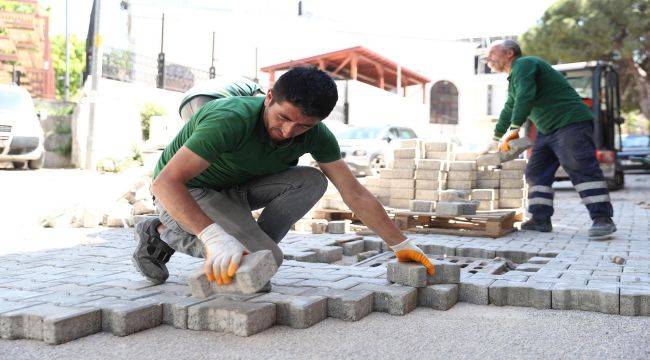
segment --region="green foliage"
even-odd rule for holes
[[[102,70],[103,76],[112,79],[129,82],[133,81],[134,73],[133,62],[134,54],[130,51],[119,49],[107,49],[103,55]]]
[[[616,61],[620,70],[624,109],[639,109],[639,95],[634,85],[647,82],[650,87],[650,77],[640,75],[638,68],[650,73],[650,0],[559,0],[546,11],[536,26],[529,29],[521,38],[521,43],[525,53],[542,57],[552,63],[564,63],[594,60]]]
[[[33,4],[22,3],[17,1],[5,0],[0,0],[0,11],[4,11],[14,13],[29,14],[33,14],[36,10]]]
[[[0,27],[0,35],[6,35],[7,33],[7,32],[6,28],[2,27]]]
[[[65,142],[57,147],[54,151],[62,156],[69,157],[71,156],[72,148],[72,139],[70,136]]]
[[[70,62],[69,66],[70,84],[69,92],[71,97],[75,96],[81,86],[81,80],[83,75],[83,71],[85,67],[85,42],[76,38],[73,34],[69,39]],[[65,90],[64,88],[65,66],[65,37],[62,35],[58,35],[51,39],[52,55],[52,60],[56,81],[56,94],[58,98],[63,98]]]
[[[165,109],[161,106],[157,104],[149,102],[145,102],[142,108],[140,113],[141,117],[142,136],[144,140],[148,140],[150,136],[150,121],[152,116],[159,116],[166,115]]]
[[[59,116],[68,116],[73,114],[76,107],[76,104],[72,103],[73,104],[68,104],[62,107],[56,109],[52,114],[52,115]]]
[[[650,121],[638,111],[632,111],[622,115],[626,122],[622,124],[622,133],[627,134],[646,134],[650,133]]]

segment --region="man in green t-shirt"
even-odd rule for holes
[[[135,266],[147,279],[155,283],[162,283],[169,277],[166,264],[176,250],[205,259],[205,272],[209,279],[220,284],[230,284],[244,254],[266,249],[271,250],[278,264],[282,263],[283,255],[278,245],[293,224],[315,205],[325,191],[329,180],[336,186],[345,202],[365,224],[391,246],[400,261],[416,261],[422,263],[432,276],[435,270],[423,252],[396,227],[375,197],[358,182],[342,159],[337,141],[321,120],[328,116],[338,100],[336,84],[326,73],[315,68],[299,67],[290,70],[281,76],[265,97],[236,96],[213,100],[202,106],[189,120],[163,152],[155,169],[152,189],[161,218],[140,222],[135,230],[139,243],[133,256]],[[297,166],[298,157],[309,152],[318,163],[320,169]],[[251,210],[264,208],[257,221],[251,216]]]
[[[606,182],[595,155],[596,151],[593,138],[593,114],[563,76],[540,58],[522,55],[519,45],[513,39],[494,43],[490,48],[487,60],[488,65],[494,72],[508,72],[508,97],[495,128],[493,142],[489,147],[497,147],[499,139],[504,138],[499,149],[506,152],[509,148],[509,141],[518,138],[520,128],[529,116],[537,128],[537,136],[526,171],[526,177],[529,183],[528,208],[533,217],[521,225],[521,229],[545,232],[552,231],[551,217],[554,213],[552,184],[557,170],[560,165],[565,169],[587,208],[593,223],[588,236],[597,237],[608,235],[616,231],[616,226],[612,220],[613,212]]]

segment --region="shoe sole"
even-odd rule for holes
[[[588,234],[590,238],[598,238],[605,237],[611,235],[618,230],[617,229],[616,227],[612,228],[614,229],[606,230],[601,231],[603,232],[597,231],[592,232],[590,229],[588,232]]]
[[[552,232],[552,227],[549,229],[541,229],[535,228],[531,229],[521,228],[522,231],[532,231],[541,232],[545,233]]]
[[[154,285],[158,285],[166,282],[166,280],[167,279],[163,280],[152,278],[146,274],[140,266],[139,262],[136,256],[137,248],[136,250],[132,256],[131,260],[133,264],[136,269],[144,278],[150,282],[156,284]],[[141,241],[138,230],[137,226],[136,224],[135,237],[138,243],[138,248],[140,247]]]

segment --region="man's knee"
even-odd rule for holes
[[[303,166],[294,168],[294,169],[298,174],[298,178],[301,179],[301,187],[309,190],[309,194],[314,194],[315,197],[320,198],[324,194],[326,190],[328,185],[328,181],[324,174],[320,170],[310,167],[301,167]]]

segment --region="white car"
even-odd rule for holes
[[[0,84],[0,163],[7,162],[13,163],[14,168],[22,168],[27,164],[30,169],[38,169],[42,167],[44,162],[44,134],[30,94],[23,88],[16,85]]]

